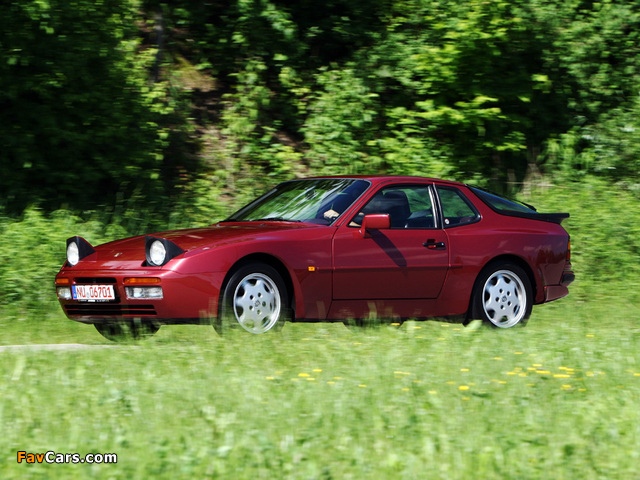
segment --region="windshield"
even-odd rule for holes
[[[226,221],[285,221],[315,223],[325,225],[331,225],[368,187],[370,182],[363,180],[340,178],[297,180],[283,183],[229,217]]]

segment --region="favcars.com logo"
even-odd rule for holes
[[[35,463],[62,464],[76,464],[80,463],[99,464],[106,463],[113,464],[117,463],[117,454],[111,453],[100,454],[100,453],[83,455],[76,453],[58,453],[51,451],[44,453],[31,453],[24,451],[17,451],[17,463],[24,463],[31,464]]]

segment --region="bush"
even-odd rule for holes
[[[593,176],[585,176],[580,183],[562,180],[553,185],[539,185],[524,199],[537,207],[539,211],[567,211],[572,216],[562,223],[572,237],[572,262],[577,278],[576,284],[584,291],[597,291],[602,282],[614,280],[627,283],[630,287],[637,282],[640,266],[638,262],[640,251],[640,209],[638,205],[638,198],[623,185],[614,184]]]

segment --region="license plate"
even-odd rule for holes
[[[73,300],[94,302],[115,300],[115,294],[113,285],[72,285]]]

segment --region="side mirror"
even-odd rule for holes
[[[390,219],[389,214],[370,214],[364,216],[360,230],[360,233],[364,239],[370,236],[367,230],[381,230],[390,228]]]

